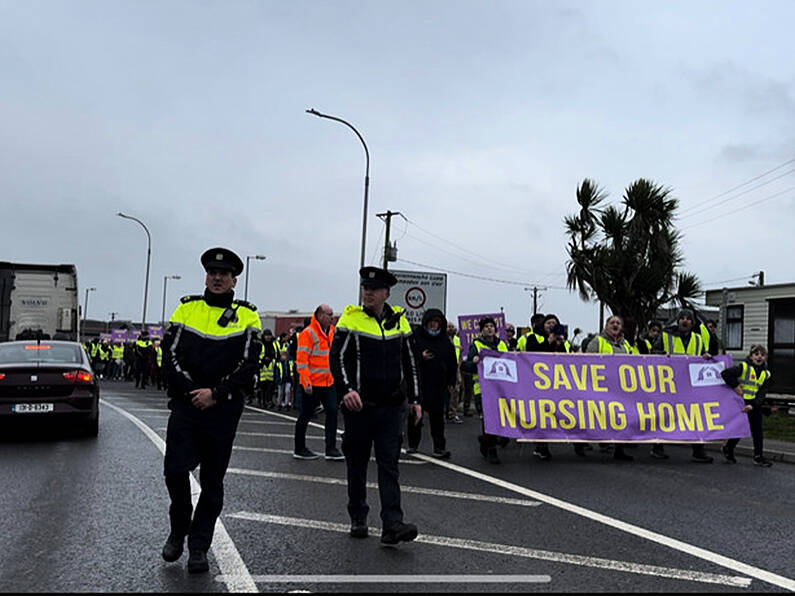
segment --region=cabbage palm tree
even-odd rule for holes
[[[682,303],[697,296],[701,289],[696,275],[682,271],[683,257],[679,247],[680,235],[673,225],[678,200],[670,196],[671,191],[641,177],[626,189],[620,206],[604,205],[607,194],[592,180],[586,179],[578,186],[576,196],[580,208],[577,213],[564,218],[569,241],[568,252],[570,259],[567,263],[567,284],[570,289],[577,289],[581,298],[586,301],[598,299],[607,305],[613,313],[634,319],[641,328],[655,315],[658,307],[674,300]]]

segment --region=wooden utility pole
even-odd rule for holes
[[[391,212],[389,209],[388,212],[376,214],[380,219],[385,220],[386,225],[384,250],[383,259],[383,269],[387,271],[390,253],[390,240],[391,222],[391,218],[396,215],[402,215],[398,212]]]

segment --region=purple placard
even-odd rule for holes
[[[135,329],[131,329],[129,330],[128,331],[128,340],[131,341],[135,341],[139,338],[141,333],[140,330]]]
[[[99,337],[100,341],[105,341],[110,342],[112,337],[112,334],[107,332],[100,332]]]
[[[462,358],[466,359],[470,345],[475,338],[480,334],[478,323],[483,317],[490,317],[494,319],[497,325],[497,334],[502,340],[506,340],[507,336],[505,330],[505,319],[504,314],[500,313],[459,315],[458,320],[458,334],[461,341],[461,350]]]
[[[126,342],[128,334],[128,331],[125,329],[113,329],[111,332],[111,338],[113,343],[122,342]]]
[[[681,442],[713,441],[751,436],[747,417],[742,411],[743,399],[723,382],[720,371],[732,363],[730,356],[718,356],[708,361],[701,357],[576,354],[505,353],[483,349],[478,367],[486,433],[515,438],[550,441]]]
[[[150,339],[154,340],[155,339],[162,339],[163,335],[163,327],[159,325],[149,325],[147,328],[149,335]]]

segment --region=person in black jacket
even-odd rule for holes
[[[457,366],[454,344],[446,336],[447,321],[443,313],[437,309],[429,309],[424,315],[421,327],[416,328],[415,343],[423,404],[423,411],[428,413],[433,441],[433,457],[443,459],[449,458],[451,454],[446,448],[444,432],[445,397],[449,393],[449,387],[455,385]],[[407,453],[416,453],[421,440],[423,423],[421,418],[409,417],[407,426],[408,446]]]
[[[231,455],[233,443],[246,398],[253,390],[261,345],[259,341],[260,320],[255,306],[233,298],[236,279],[243,269],[242,260],[233,252],[220,247],[205,251],[201,260],[206,270],[206,289],[203,295],[185,296],[172,316],[163,341],[163,365],[169,378],[168,389],[170,415],[168,420],[164,464],[164,476],[171,502],[169,513],[171,531],[162,551],[162,557],[169,562],[176,561],[182,554],[186,535],[189,549],[188,572],[203,573],[209,570],[206,553],[210,546],[216,521],[222,510],[224,490],[223,481]],[[192,506],[190,471],[201,465],[201,491],[195,511]]]
[[[762,408],[771,376],[766,366],[767,352],[766,347],[759,345],[753,345],[745,361],[722,371],[721,375],[725,383],[744,399],[743,411],[747,413],[754,447],[754,455],[753,460],[755,464],[764,467],[769,467],[773,464],[763,456],[763,441]],[[722,452],[726,460],[731,463],[735,463],[734,450],[740,439],[729,439],[722,448]]]
[[[329,356],[329,364],[345,422],[342,446],[347,468],[348,496],[348,510],[351,520],[351,537],[364,538],[368,537],[367,471],[373,446],[375,451],[383,528],[381,542],[388,545],[414,540],[418,533],[417,525],[404,523],[400,500],[399,471],[398,466],[402,436],[402,414],[407,404],[416,419],[421,419],[422,409],[412,331],[402,308],[386,304],[390,288],[397,284],[397,278],[388,271],[374,267],[360,268],[362,306],[348,305],[336,325]],[[405,387],[405,396],[401,388],[401,380]]]

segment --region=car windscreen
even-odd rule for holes
[[[52,363],[79,364],[83,362],[81,347],[77,345],[47,343],[43,342],[39,344],[34,343],[28,344],[0,344],[0,364],[31,363]]]

